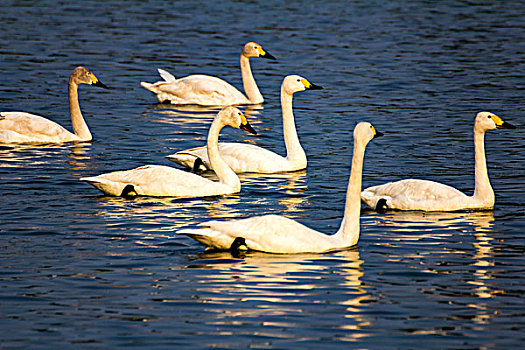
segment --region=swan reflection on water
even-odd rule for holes
[[[342,340],[353,340],[369,335],[364,331],[359,331],[370,325],[371,321],[363,312],[363,301],[371,297],[362,282],[364,271],[362,267],[363,262],[357,249],[352,249],[322,254],[268,254],[257,252],[247,252],[240,257],[235,258],[228,252],[208,251],[189,258],[193,260],[184,268],[191,271],[191,277],[195,286],[194,292],[200,301],[208,305],[206,310],[209,318],[208,324],[216,325],[229,324],[237,319],[287,315],[286,319],[263,322],[264,330],[269,336],[283,337],[294,336],[293,329],[297,326],[292,315],[301,316],[306,305],[318,305],[325,308],[329,323],[322,326],[336,329],[352,331],[343,335]],[[250,303],[252,307],[242,306],[238,303]],[[286,334],[289,327],[291,334]]]
[[[197,122],[202,123],[210,123],[216,115],[221,109],[221,107],[206,107],[194,105],[188,105],[174,106],[167,104],[155,104],[148,114],[152,112],[155,114],[156,119],[152,120],[157,122],[177,125],[179,126],[186,123],[192,124]],[[248,106],[238,106],[247,117],[254,118],[258,121],[261,121],[257,117],[264,108],[262,105],[250,105]]]

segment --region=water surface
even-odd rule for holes
[[[70,128],[66,85],[69,74],[78,64],[88,67],[113,90],[80,87],[81,104],[95,141],[78,145],[1,147],[0,152],[1,217],[0,222],[0,347],[8,349],[105,348],[133,347],[153,349],[178,348],[399,348],[520,348],[525,342],[524,269],[524,156],[523,109],[525,58],[524,2],[410,1],[249,2],[113,1],[104,2],[6,1],[0,5],[0,108],[40,113]],[[309,159],[307,171],[274,176],[242,174],[241,194],[201,199],[148,198],[126,199],[103,196],[78,178],[148,164],[173,165],[163,157],[178,150],[202,145],[215,110],[184,110],[157,104],[153,95],[140,87],[139,81],[156,81],[158,66],[178,76],[194,73],[216,74],[241,88],[238,58],[242,45],[252,39],[260,43],[279,60],[252,60],[252,67],[266,102],[249,119],[260,135],[252,136],[237,130],[224,130],[221,140],[250,142],[284,154],[278,89],[285,74],[300,74],[326,90],[297,93],[293,100],[298,132]],[[273,213],[284,215],[328,234],[337,231],[342,215],[352,147],[352,131],[357,121],[369,121],[387,135],[370,143],[365,160],[363,186],[409,177],[438,180],[471,194],[474,188],[472,126],[476,112],[489,109],[519,129],[487,132],[486,144],[489,173],[496,195],[496,208],[491,212],[443,214],[362,212],[359,246],[344,252],[282,256],[252,253],[237,258],[228,253],[205,253],[199,244],[174,232],[213,218],[236,218]]]

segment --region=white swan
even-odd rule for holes
[[[222,157],[234,172],[239,173],[249,172],[260,173],[273,173],[295,171],[305,169],[307,165],[307,160],[306,155],[300,143],[296,130],[292,106],[293,93],[306,90],[322,89],[323,88],[311,83],[306,79],[297,75],[290,75],[284,78],[281,87],[281,101],[283,124],[283,131],[287,153],[286,158],[273,152],[257,146],[249,144],[237,143],[219,143],[219,149]],[[186,150],[167,156],[168,159],[193,170],[211,170],[212,168],[207,155],[206,146]]]
[[[96,78],[94,74],[84,67],[78,67],[71,73],[68,85],[70,112],[74,133],[70,132],[58,124],[50,120],[40,116],[24,112],[0,112],[0,144],[21,143],[59,143],[79,141],[92,141],[92,136],[86,123],[81,113],[78,98],[78,88],[79,84],[85,84],[108,88]]]
[[[235,173],[228,167],[221,157],[218,148],[218,138],[221,129],[225,126],[243,129],[255,134],[255,132],[239,109],[230,106],[222,109],[214,119],[209,130],[207,143],[209,156],[219,179],[218,183],[194,174],[170,167],[158,165],[149,165],[126,171],[118,171],[93,177],[87,177],[79,179],[91,184],[106,194],[117,196],[159,196],[182,197],[197,197],[229,194],[239,192],[241,187],[239,179]]]
[[[157,95],[157,99],[161,102],[170,102],[171,104],[182,105],[193,104],[207,106],[218,106],[252,104],[262,104],[264,100],[258,88],[255,80],[251,71],[249,60],[252,57],[260,57],[274,59],[276,58],[264,50],[259,44],[253,42],[249,42],[245,44],[240,56],[240,62],[242,79],[245,92],[247,97],[234,87],[222,79],[213,76],[203,75],[192,75],[177,79],[169,73],[161,69],[158,69],[159,74],[165,80],[154,83],[141,82],[142,86]]]
[[[363,202],[369,207],[381,211],[388,209],[407,210],[436,211],[481,210],[492,209],[495,201],[494,193],[488,177],[484,147],[484,135],[487,130],[498,129],[512,129],[516,128],[491,112],[481,112],[476,115],[474,126],[475,166],[475,188],[473,196],[468,196],[453,187],[432,181],[424,180],[408,179],[371,187],[362,191],[361,197]]]
[[[210,248],[222,250],[235,250],[241,248],[272,253],[314,253],[346,248],[355,245],[359,238],[360,222],[360,196],[362,176],[362,169],[366,144],[375,137],[382,135],[369,123],[361,122],[356,127],[354,131],[354,145],[351,172],[347,190],[344,216],[339,230],[333,235],[328,235],[311,229],[295,221],[282,216],[272,215],[259,216],[245,219],[226,221],[211,221],[200,224],[201,228],[180,230],[177,232],[189,236]]]

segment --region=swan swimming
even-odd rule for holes
[[[273,152],[254,145],[242,143],[219,143],[219,149],[222,157],[234,172],[239,173],[249,172],[258,173],[274,173],[295,171],[305,169],[307,165],[307,157],[300,143],[296,130],[292,106],[293,93],[300,91],[322,89],[322,87],[311,83],[306,79],[297,75],[289,75],[284,78],[281,87],[281,101],[283,125],[283,132],[287,152],[287,156],[283,157]],[[207,155],[206,146],[186,150],[167,156],[168,159],[193,170],[211,170],[212,168]]]
[[[250,67],[249,59],[253,57],[260,57],[275,60],[275,57],[263,49],[262,46],[254,42],[248,42],[244,46],[240,56],[241,75],[246,96],[237,89],[222,79],[212,76],[199,74],[197,75],[192,75],[177,79],[165,70],[158,69],[159,74],[165,80],[154,83],[141,82],[141,85],[148,90],[156,94],[158,101],[162,103],[167,102],[177,105],[183,105],[192,104],[206,106],[220,106],[254,104],[262,104],[264,100],[258,88]]]
[[[24,112],[0,112],[0,144],[21,143],[50,143],[83,142],[92,140],[92,136],[86,123],[81,113],[78,97],[78,85],[84,84],[107,88],[94,74],[84,67],[76,67],[70,75],[68,86],[70,113],[74,133],[72,133],[60,125],[50,120],[40,116]]]
[[[361,199],[368,207],[381,211],[388,209],[405,210],[436,211],[483,210],[493,209],[495,200],[494,192],[491,186],[488,175],[484,147],[484,135],[487,130],[500,129],[515,129],[515,127],[491,112],[479,112],[475,118],[474,127],[475,167],[475,188],[473,196],[469,196],[450,186],[432,181],[413,179],[407,179],[376,186],[370,187],[362,191]]]
[[[170,167],[159,165],[148,165],[130,170],[112,172],[93,177],[86,177],[79,179],[91,184],[106,194],[116,196],[159,196],[182,197],[197,197],[230,194],[240,192],[241,186],[239,178],[228,166],[221,157],[218,148],[218,139],[220,131],[224,126],[230,126],[234,128],[243,129],[256,135],[255,130],[251,127],[246,118],[239,109],[230,106],[222,109],[214,119],[209,130],[207,143],[209,156],[219,181],[212,181],[198,175]]]
[[[354,128],[354,147],[350,177],[347,189],[344,215],[339,230],[333,235],[328,235],[309,228],[295,221],[282,216],[272,215],[258,216],[244,219],[225,221],[210,221],[200,224],[200,228],[179,230],[178,233],[187,235],[201,243],[209,249],[229,250],[247,249],[271,253],[318,253],[350,247],[358,243],[360,227],[360,196],[362,177],[362,169],[366,145],[375,137],[383,136],[370,123],[362,122]]]

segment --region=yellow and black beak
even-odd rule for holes
[[[502,120],[501,121],[502,123],[500,124],[496,124],[496,128],[499,129],[516,129],[516,126],[513,125],[509,123]]]
[[[248,122],[246,118],[242,113],[241,116],[241,123],[239,126],[239,128],[249,132],[253,134],[257,134],[257,133]]]
[[[259,47],[258,49],[259,53],[259,57],[275,60],[276,60],[276,58],[268,52]]]
[[[372,126],[372,127],[374,134],[374,138],[380,137],[385,135],[383,133],[378,131]]]
[[[305,90],[318,90],[323,89],[323,87],[318,85],[316,85],[310,82],[306,79],[302,79],[301,81],[305,87]]]
[[[90,85],[101,87],[107,89],[109,89],[109,87],[108,87],[104,84],[92,73],[90,73],[91,78],[92,80],[92,84]]]

